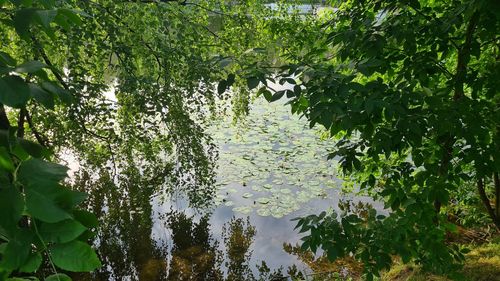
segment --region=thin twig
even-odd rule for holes
[[[36,139],[39,144],[45,147],[48,147],[47,141],[45,139],[47,138],[42,137],[42,135],[38,132],[33,123],[32,120],[31,116],[27,110],[26,109],[25,114],[26,120],[30,128]]]

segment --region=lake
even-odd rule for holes
[[[216,173],[217,192],[211,205],[206,208],[191,208],[182,194],[167,195],[154,188],[125,182],[119,184],[119,188],[112,184],[115,180],[104,177],[94,180],[95,184],[86,188],[90,195],[89,209],[96,213],[100,219],[101,225],[94,242],[104,266],[96,273],[75,275],[74,280],[287,280],[290,275],[309,275],[319,270],[310,264],[316,257],[302,253],[295,247],[301,236],[295,228],[293,218],[326,210],[336,210],[339,200],[349,200],[371,202],[369,198],[354,196],[341,192],[343,182],[336,178],[336,162],[326,160],[328,153],[334,146],[334,141],[325,137],[325,132],[317,128],[310,129],[306,120],[291,114],[289,107],[282,102],[268,103],[260,98],[252,103],[249,115],[235,123],[231,113],[213,119],[207,131],[219,149]],[[85,175],[80,181],[86,182]]]

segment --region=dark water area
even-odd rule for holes
[[[212,213],[202,213],[191,210],[179,211],[171,206],[161,210],[151,207],[159,203],[154,199],[149,203],[136,208],[136,213],[115,207],[109,210],[106,220],[99,231],[95,243],[104,266],[95,273],[73,275],[74,280],[291,280],[291,276],[314,274],[314,270],[308,265],[309,260],[305,259],[296,252],[300,236],[294,228],[295,224],[291,219],[307,212],[294,213],[278,219],[271,216],[264,217],[255,214],[245,215],[235,213],[231,207],[224,206],[216,208]],[[330,203],[325,200],[312,200],[311,204],[320,209],[328,209]]]

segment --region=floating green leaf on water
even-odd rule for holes
[[[257,202],[260,204],[263,204],[264,205],[269,203],[270,201],[270,199],[268,198],[260,198],[256,200],[258,201]]]
[[[242,207],[237,207],[233,208],[233,211],[241,213],[246,215],[251,213],[253,209],[251,208],[253,207],[245,206],[240,206]]]
[[[333,187],[332,178],[323,176],[332,174],[333,167],[331,162],[327,161],[328,147],[334,147],[334,141],[321,138],[323,131],[309,129],[308,124],[297,117],[290,114],[287,108],[278,102],[271,104],[261,99],[252,104],[253,108],[245,119],[236,124],[218,117],[212,127],[214,140],[221,148],[219,155],[218,185],[220,184],[219,193],[220,197],[215,198],[218,203],[227,199],[226,206],[235,206],[234,210],[241,213],[256,209],[258,215],[267,216],[281,217],[299,209],[301,205],[326,194],[323,189]],[[258,195],[258,199],[240,202],[240,200],[230,201],[239,197],[249,199]]]
[[[253,194],[248,192],[245,193],[241,196],[244,198],[249,198],[253,196]]]
[[[283,183],[283,181],[281,180],[275,179],[274,181],[273,179],[273,184],[278,185],[282,185]]]
[[[258,215],[263,216],[269,216],[271,214],[269,210],[267,209],[258,209],[257,212]]]

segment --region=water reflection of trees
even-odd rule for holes
[[[122,174],[128,176],[121,176],[116,180],[105,171],[101,171],[96,180],[88,173],[83,172],[77,178],[75,186],[88,192],[89,196],[87,208],[98,216],[100,224],[94,242],[98,247],[98,251],[103,265],[101,269],[91,274],[82,274],[75,276],[73,280],[120,280],[130,277],[139,280],[164,280],[166,265],[166,253],[157,247],[156,243],[151,237],[152,223],[152,207],[149,201],[155,189],[140,180],[140,172],[134,168],[129,168]]]
[[[218,242],[213,240],[209,231],[208,215],[203,216],[198,222],[195,222],[193,217],[180,212],[175,211],[168,214],[167,224],[172,233],[172,246],[170,264],[167,280],[223,280],[223,274],[221,268],[221,256],[218,250]]]
[[[222,231],[222,242],[213,238],[209,222],[210,214],[199,216],[191,216],[179,211],[171,211],[160,216],[165,228],[170,234],[168,243],[161,243],[152,238],[153,220],[154,215],[151,200],[155,192],[154,188],[141,181],[140,172],[132,168],[122,173],[127,175],[116,180],[106,172],[101,172],[98,178],[82,172],[77,178],[75,185],[80,189],[85,190],[90,194],[87,208],[98,216],[101,225],[97,232],[94,241],[103,264],[102,268],[92,274],[79,274],[72,276],[74,280],[139,280],[143,281],[170,280],[218,280],[225,281],[248,280],[270,280],[276,276],[281,276],[281,272],[272,272],[263,261],[262,266],[257,266],[257,274],[253,273],[250,261],[252,254],[251,247],[257,231],[250,223],[249,219],[233,218],[224,224]]]
[[[231,281],[236,280],[254,280],[249,262],[252,252],[250,251],[250,247],[254,240],[256,233],[255,227],[251,225],[247,217],[246,223],[243,219],[237,219],[233,218],[230,222],[224,225],[223,230],[223,238],[226,249],[226,261],[225,265],[228,269],[227,280]]]

